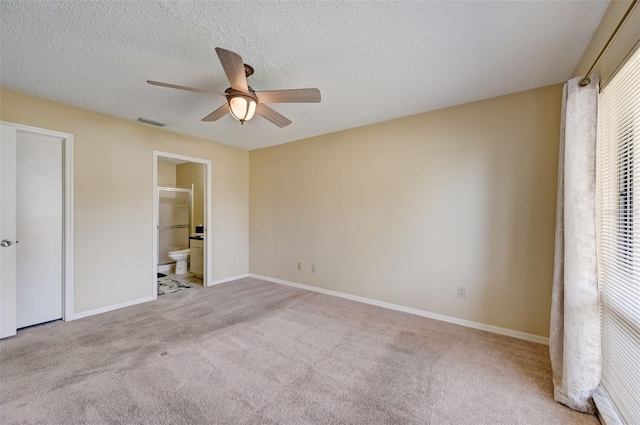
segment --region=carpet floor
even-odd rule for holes
[[[17,336],[0,341],[0,423],[7,424],[439,424],[598,424],[596,417],[577,413],[553,401],[548,347],[373,306],[248,278],[208,288],[197,288],[164,296],[155,301],[66,323],[57,322],[21,330]]]

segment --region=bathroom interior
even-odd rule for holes
[[[204,164],[163,157],[158,157],[158,183],[157,187],[158,205],[158,270],[158,294],[161,295],[203,285],[204,265],[205,231],[206,227],[205,216],[206,167]]]

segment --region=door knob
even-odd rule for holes
[[[12,242],[6,239],[2,239],[4,240],[0,241],[0,245],[3,247],[10,247],[12,244]]]

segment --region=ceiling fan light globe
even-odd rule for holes
[[[242,123],[249,120],[254,116],[256,108],[256,103],[253,99],[247,98],[243,96],[231,96],[228,101],[231,114],[234,118]]]
[[[254,116],[256,109],[256,102],[252,100],[248,102],[250,103],[249,104],[248,109],[247,116],[245,119],[245,120],[249,120]]]

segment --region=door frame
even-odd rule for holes
[[[13,138],[13,142],[17,143],[17,133],[22,133],[52,137],[61,139],[63,148],[63,186],[62,190],[63,196],[63,232],[62,236],[63,244],[62,250],[63,256],[62,267],[63,271],[62,282],[62,321],[73,320],[74,312],[74,287],[73,268],[74,264],[73,257],[73,196],[74,192],[73,185],[73,156],[74,138],[73,134],[8,122],[0,121],[0,126],[8,130],[3,133],[3,137]],[[2,281],[3,287],[1,291],[4,294],[13,294],[15,303],[15,281],[11,283]],[[0,320],[12,322],[15,329],[15,309],[11,312],[12,317],[6,317],[3,312]],[[1,338],[10,335],[0,335]],[[11,285],[10,289],[5,285]]]
[[[152,232],[153,249],[152,262],[152,298],[157,300],[157,279],[158,257],[158,233],[157,229],[159,218],[159,203],[157,194],[158,180],[158,159],[161,157],[168,158],[206,165],[206,178],[204,194],[205,216],[205,243],[204,252],[205,264],[203,276],[203,286],[211,286],[212,266],[212,260],[208,254],[212,245],[213,235],[211,230],[212,216],[212,161],[210,160],[162,151],[153,150],[153,209]]]

